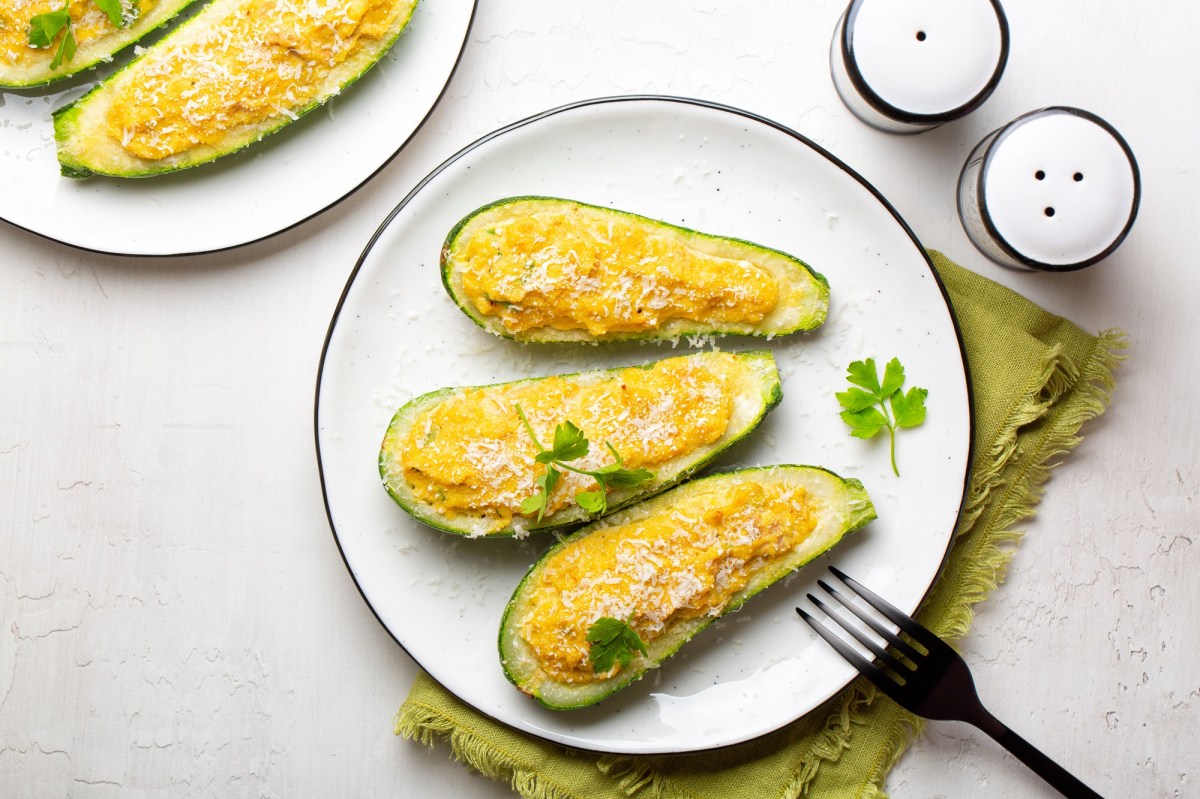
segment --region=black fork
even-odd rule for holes
[[[842,629],[872,653],[880,665],[871,662],[820,621],[798,606],[797,611],[836,651],[881,690],[904,708],[928,719],[965,721],[985,732],[1062,794],[1073,799],[1101,799],[1097,793],[996,719],[980,702],[968,665],[948,644],[900,610],[839,570],[831,566],[831,571],[854,593],[909,637],[906,641],[838,590],[819,579],[819,586],[892,647],[890,652],[816,596],[809,594],[808,598]]]

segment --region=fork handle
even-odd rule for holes
[[[970,720],[973,724],[986,733],[1058,791],[1070,799],[1103,799],[1100,795],[1005,725],[984,709],[980,708],[982,714],[980,718]]]

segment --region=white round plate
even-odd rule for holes
[[[475,142],[442,165],[404,199],[373,238],[350,277],[329,330],[318,379],[315,419],[318,459],[330,522],[348,567],[370,607],[403,648],[442,685],[480,711],[518,730],[582,749],[624,754],[698,751],[753,739],[804,715],[848,683],[854,673],[793,611],[831,561],[910,612],[926,593],[943,561],[964,495],[973,432],[969,391],[958,328],[923,249],[889,205],[850,169],[796,133],[739,110],[678,98],[626,97],[583,102],[524,120]],[[443,237],[461,217],[491,200],[525,193],[568,197],[760,243],[800,256],[829,278],[832,298],[829,320],[818,332],[773,340],[725,338],[716,343],[723,349],[772,348],[782,373],[784,400],[757,432],[734,448],[717,468],[776,463],[817,464],[865,482],[880,518],[828,555],[752,600],[744,609],[717,622],[641,681],[591,708],[566,712],[545,710],[505,681],[495,646],[501,613],[522,575],[551,541],[533,535],[525,540],[468,540],[426,528],[395,506],[380,484],[376,463],[380,442],[393,411],[411,397],[448,385],[473,385],[654,360],[691,351],[690,342],[604,346],[523,345],[488,335],[464,316],[441,288],[438,259]],[[886,437],[866,442],[850,437],[834,394],[845,387],[848,363],[871,355],[880,364],[899,356],[908,371],[908,384],[929,389],[926,424],[901,432],[897,450],[901,477],[891,474]]]
[[[136,180],[93,177],[82,181],[59,176],[51,113],[87,92],[99,80],[130,59],[129,51],[110,65],[66,81],[66,87],[0,92],[0,219],[59,242],[94,251],[127,255],[178,255],[215,251],[250,243],[288,229],[330,207],[354,191],[387,163],[420,127],[441,96],[460,58],[474,13],[475,0],[425,0],[419,3],[410,23],[388,54],[349,90],[258,144],[215,162],[178,173]]]

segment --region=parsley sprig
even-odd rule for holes
[[[65,31],[60,41],[50,64],[51,70],[56,70],[65,61],[71,61],[77,49],[77,42],[72,26],[72,19],[69,13],[70,0],[66,0],[61,8],[33,16],[30,20],[27,39],[30,46],[38,48],[49,48],[58,36]],[[113,26],[119,28],[125,27],[127,21],[124,16],[120,0],[93,0],[98,8],[104,12]]]
[[[539,450],[535,458],[535,462],[547,465],[547,471],[537,478],[538,492],[521,502],[522,513],[535,514],[540,522],[547,511],[550,497],[565,470],[592,477],[599,485],[598,490],[577,492],[574,498],[581,508],[592,514],[603,514],[607,509],[607,493],[612,488],[637,486],[653,478],[655,474],[643,468],[630,469],[626,467],[620,455],[610,442],[606,441],[605,445],[614,458],[613,462],[595,470],[584,470],[568,464],[589,454],[590,444],[580,429],[568,419],[555,427],[553,445],[548,450],[540,443],[521,406],[517,404],[515,408],[527,432]]]
[[[627,667],[632,660],[635,651],[640,651],[642,655],[647,655],[646,646],[636,631],[626,622],[609,617],[601,617],[588,628],[586,639],[591,645],[589,652],[589,658],[596,673],[608,672],[613,666],[614,662],[619,662],[622,667]]]
[[[887,363],[881,382],[873,357],[863,361],[853,361],[848,368],[848,381],[856,387],[837,393],[836,397],[843,408],[840,416],[851,428],[851,435],[868,440],[885,428],[889,431],[891,462],[894,473],[899,476],[895,453],[896,429],[919,426],[926,417],[925,400],[928,394],[927,389],[914,387],[905,392],[902,387],[905,380],[905,370],[896,357]]]
[[[28,42],[31,46],[39,48],[48,48],[65,28],[65,32],[51,61],[50,68],[55,71],[64,60],[70,61],[76,52],[77,44],[71,24],[69,13],[69,1],[60,9],[33,16],[30,20],[28,35]]]

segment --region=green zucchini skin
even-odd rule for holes
[[[598,518],[577,505],[570,504],[544,517],[540,522],[520,516],[503,529],[483,532],[481,518],[461,515],[451,520],[415,496],[403,477],[403,464],[387,443],[393,439],[400,440],[421,411],[457,394],[483,386],[445,388],[419,396],[402,406],[391,420],[381,446],[378,461],[379,471],[385,490],[400,507],[420,522],[444,532],[470,537],[522,537],[529,533],[560,532]],[[719,439],[655,470],[655,478],[636,487],[612,489],[608,496],[608,515],[688,479],[758,427],[764,419],[783,399],[781,381],[772,353],[763,350],[735,354],[749,367],[754,381],[742,388],[729,428]],[[559,376],[565,378],[590,379],[621,371],[630,367],[617,368]],[[532,383],[546,378],[530,378],[496,386],[509,386]],[[706,353],[701,352],[687,357],[703,357]],[[651,368],[653,362],[640,367]]]
[[[443,286],[453,301],[475,324],[493,334],[514,340],[537,343],[649,340],[669,340],[687,336],[740,335],[768,338],[816,329],[826,320],[829,304],[829,285],[826,278],[806,263],[792,255],[748,241],[705,233],[633,213],[562,198],[533,195],[524,195],[497,200],[474,210],[453,226],[442,245],[440,262]],[[653,329],[642,331],[626,331],[594,336],[585,330],[574,329],[538,328],[521,332],[509,331],[498,318],[481,315],[464,293],[456,253],[458,246],[478,228],[492,224],[497,217],[524,205],[529,205],[528,213],[544,208],[572,206],[627,220],[681,240],[691,247],[769,264],[779,284],[804,288],[805,298],[801,305],[773,313],[757,325],[733,324],[721,325],[672,319]]]
[[[109,61],[113,56],[173,19],[195,0],[165,0],[149,13],[136,19],[132,23],[109,34],[87,42],[79,47],[70,61],[65,61],[55,70],[49,69],[58,40],[43,51],[39,62],[23,69],[8,65],[0,65],[0,88],[30,88],[48,85],[79,73],[100,63]]]
[[[290,115],[280,114],[234,132],[219,146],[203,145],[157,160],[144,159],[128,153],[106,135],[104,119],[119,80],[138,80],[139,65],[148,54],[192,35],[200,36],[205,28],[239,5],[243,0],[211,0],[208,6],[178,26],[140,56],[107,78],[74,102],[53,112],[53,121],[61,174],[67,178],[82,179],[98,175],[121,178],[143,178],[188,169],[240,151],[260,141],[322,105],[358,80],[385,55],[409,24],[418,2],[413,0],[407,14],[398,17],[386,36],[360,50],[358,55],[343,62],[311,102],[288,110]]]
[[[665,633],[647,643],[647,655],[635,654],[632,663],[607,679],[583,685],[555,681],[543,672],[521,636],[520,629],[529,593],[539,572],[551,557],[597,530],[639,519],[657,510],[685,505],[691,496],[715,481],[782,480],[801,482],[827,504],[817,528],[801,547],[754,576],[744,590],[733,596],[720,616],[739,610],[747,600],[835,546],[845,535],[860,529],[876,518],[876,511],[860,480],[843,478],[819,466],[780,465],[713,474],[678,487],[616,515],[580,529],[550,548],[526,573],[503,612],[498,639],[499,656],[507,680],[550,710],[571,710],[593,705],[646,675],[717,618],[706,615],[675,622]]]

